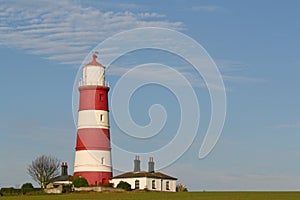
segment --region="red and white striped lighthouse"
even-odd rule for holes
[[[105,80],[105,67],[96,61],[97,55],[94,53],[92,61],[83,67],[83,71],[82,78],[79,84],[80,100],[78,118],[78,127],[74,168],[74,177],[85,177],[90,185],[97,185],[100,183],[108,183],[112,176],[111,152],[110,141],[108,106],[108,95],[109,87]]]

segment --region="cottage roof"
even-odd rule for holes
[[[129,172],[118,175],[113,177],[112,179],[127,178],[137,178],[144,177],[151,178],[166,179],[177,180],[177,178],[173,177],[170,176],[159,172],[149,172],[143,171],[139,171],[137,172]]]
[[[58,176],[52,179],[51,182],[55,182],[68,181],[72,181],[73,180],[73,176],[69,175],[65,175],[61,176]]]

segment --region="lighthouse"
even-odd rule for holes
[[[80,94],[78,117],[77,137],[74,167],[74,177],[83,177],[88,181],[89,185],[97,185],[100,183],[108,183],[112,176],[111,152],[110,139],[108,107],[108,95],[109,87],[105,80],[105,67],[97,61],[97,55],[93,54],[92,61],[83,66],[81,80],[78,87]]]

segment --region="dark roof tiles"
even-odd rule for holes
[[[166,179],[177,180],[177,178],[173,177],[170,176],[159,172],[150,172],[141,171],[137,172],[129,172],[122,174],[116,176],[111,179],[124,178],[135,178],[142,177],[153,178]]]

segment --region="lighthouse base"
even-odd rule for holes
[[[89,185],[94,185],[96,186],[100,184],[100,183],[104,184],[108,183],[112,176],[112,172],[74,172],[74,178],[80,177],[84,177],[87,181]]]

